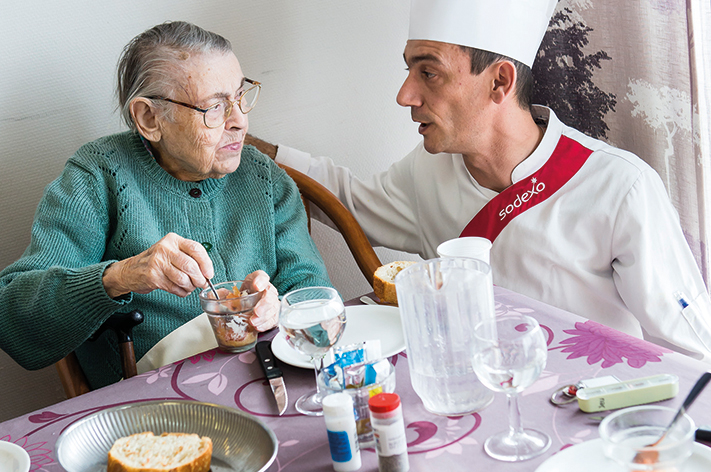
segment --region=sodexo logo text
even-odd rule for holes
[[[513,202],[505,207],[504,209],[499,212],[500,220],[501,222],[516,209],[520,207],[524,203],[531,199],[533,196],[538,194],[544,190],[546,186],[543,182],[538,182],[535,177],[531,179],[532,186],[531,189],[526,191],[521,194],[517,194]]]

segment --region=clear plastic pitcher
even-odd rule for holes
[[[429,260],[406,268],[397,275],[395,281],[398,301],[405,338],[412,385],[427,410],[436,414],[448,416],[465,415],[485,408],[493,399],[493,392],[480,383],[472,367],[473,344],[475,340],[474,327],[481,321],[494,318],[493,284],[489,265],[480,260],[459,258],[443,258]]]

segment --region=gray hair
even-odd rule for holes
[[[181,68],[181,64],[193,54],[201,54],[214,52],[225,53],[233,52],[230,42],[221,36],[184,21],[174,21],[161,24],[147,30],[134,38],[123,49],[117,66],[118,79],[117,88],[118,108],[125,123],[132,129],[136,128],[130,113],[129,105],[135,97],[165,96],[181,85],[174,82],[175,72]]]

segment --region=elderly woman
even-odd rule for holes
[[[48,186],[35,214],[30,245],[21,258],[0,273],[0,347],[27,370],[48,366],[75,350],[93,389],[120,379],[119,357],[114,336],[105,334],[95,341],[86,341],[113,313],[140,309],[146,320],[134,330],[136,355],[138,359],[163,337],[201,313],[197,288],[207,287],[207,280],[249,280],[255,289],[265,292],[250,322],[261,332],[277,325],[279,294],[304,286],[331,285],[323,263],[307,231],[306,216],[295,183],[266,156],[243,144],[248,127],[247,113],[254,107],[260,90],[259,83],[245,77],[227,39],[186,22],[169,22],[149,29],[132,40],[123,51],[118,68],[119,108],[131,130],[85,144],[69,159],[62,174]]]

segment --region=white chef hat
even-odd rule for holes
[[[409,40],[430,40],[471,47],[503,55],[523,63],[531,67],[558,0],[411,0]]]

